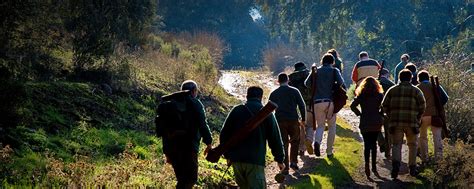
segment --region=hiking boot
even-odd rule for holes
[[[315,142],[314,145],[314,152],[317,157],[320,157],[321,156],[320,151],[320,144],[317,142]]]
[[[400,163],[401,162],[395,161],[393,161],[392,164],[391,178],[395,180],[396,179],[397,179],[399,171]]]
[[[293,162],[291,163],[290,163],[289,167],[296,171],[297,170],[299,170],[299,168],[297,164]]]
[[[419,173],[416,167],[416,165],[411,165],[413,166],[409,166],[409,171],[411,176],[416,177]]]
[[[311,140],[306,139],[305,141],[306,151],[309,152],[307,153],[311,155],[314,154],[313,145],[312,147]]]

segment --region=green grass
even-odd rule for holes
[[[309,175],[309,177],[296,184],[289,186],[289,188],[336,188],[350,185],[353,181],[351,176],[362,163],[362,144],[354,138],[355,133],[351,130],[351,126],[346,123],[342,119],[338,119],[337,124],[338,125],[336,133],[336,137],[334,147],[335,152],[334,154],[334,158],[330,158],[318,159],[318,164]]]

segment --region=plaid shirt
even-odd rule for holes
[[[384,112],[388,114],[389,120],[389,127],[419,127],[421,117],[424,112],[426,104],[425,99],[421,90],[408,82],[402,82],[390,88],[387,92],[384,98],[382,103]]]

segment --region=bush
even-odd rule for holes
[[[433,171],[427,175],[428,179],[436,186],[443,188],[472,188],[474,185],[474,175],[472,171],[474,168],[474,162],[472,161],[474,158],[474,149],[472,144],[465,144],[462,140],[458,140],[452,146],[445,141],[443,158],[431,167]]]
[[[269,46],[264,50],[263,55],[263,64],[275,74],[277,74],[284,71],[286,67],[291,67],[294,63],[298,61],[302,61],[309,66],[319,58],[311,52],[305,49],[298,48],[296,45],[291,45],[285,44],[280,42]]]

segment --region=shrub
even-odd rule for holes
[[[465,144],[462,140],[458,140],[452,145],[445,142],[443,158],[431,167],[433,171],[427,175],[428,179],[436,186],[443,188],[471,188],[474,184],[474,175],[472,171],[474,168],[474,162],[472,162],[474,155],[474,149],[472,144]]]

